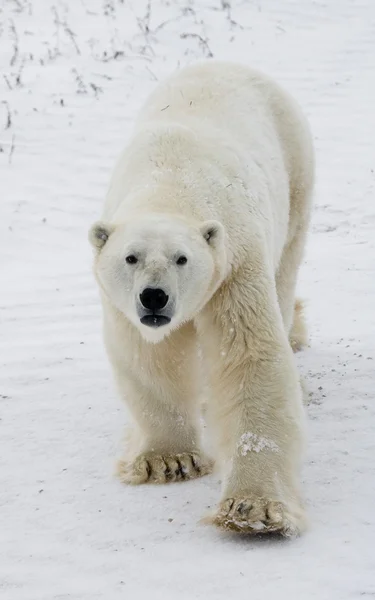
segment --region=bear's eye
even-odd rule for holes
[[[183,256],[181,256],[176,260],[176,264],[179,265],[185,265],[187,262],[187,257],[182,255]]]
[[[128,255],[125,260],[129,264],[136,264],[138,261],[137,257],[133,255]]]

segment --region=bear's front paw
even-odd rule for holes
[[[288,510],[287,506],[281,502],[267,499],[262,497],[229,498],[222,502],[214,515],[206,519],[205,522],[209,522],[224,530],[234,531],[247,534],[259,535],[260,534],[274,534],[282,535],[286,537],[294,537],[300,534],[305,528],[305,522],[303,516],[302,509],[294,514]]]
[[[206,458],[195,452],[188,453],[170,454],[161,455],[150,452],[141,455],[131,462],[124,460],[119,461],[117,467],[117,474],[120,480],[124,483],[135,485],[145,483],[157,483],[162,484],[177,481],[183,481],[192,479],[203,476],[211,472],[212,468],[212,463]]]

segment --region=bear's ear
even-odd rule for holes
[[[103,222],[98,222],[93,224],[89,231],[89,240],[93,247],[99,250],[104,246],[112,232],[114,231],[114,226],[110,225]]]
[[[223,225],[219,222],[214,220],[210,220],[203,223],[200,228],[202,235],[208,244],[213,247],[217,247],[223,241],[224,237],[224,229]]]

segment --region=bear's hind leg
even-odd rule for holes
[[[294,352],[298,352],[308,345],[308,333],[306,324],[304,316],[304,305],[302,299],[296,298],[294,305],[294,309],[292,326],[289,333],[289,341],[292,348]]]
[[[290,243],[284,248],[276,276],[276,285],[279,305],[284,325],[289,341],[294,352],[302,349],[307,343],[307,331],[303,314],[303,305],[300,299],[295,299],[295,292],[297,280],[298,270],[302,258],[305,239],[305,233],[301,232],[294,237]]]
[[[304,177],[295,187],[296,191],[291,194],[290,203],[291,223],[292,233],[289,232],[290,239],[284,247],[276,275],[276,285],[279,305],[287,335],[291,346],[294,352],[301,350],[307,343],[308,339],[302,301],[295,298],[296,287],[299,267],[301,263],[306,242],[306,238],[310,217],[311,207],[313,174],[312,165],[307,164]]]

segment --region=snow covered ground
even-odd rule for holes
[[[0,311],[0,597],[5,600],[221,599],[282,600],[343,600],[375,597],[375,432],[374,375],[375,359],[375,144],[375,5],[373,0],[152,0],[151,4],[138,0],[3,0],[0,9],[0,118],[1,266]],[[98,217],[113,163],[126,140],[139,105],[159,80],[178,66],[209,55],[245,61],[274,75],[297,97],[310,118],[316,144],[318,168],[312,231],[300,283],[300,293],[307,298],[312,347],[297,357],[310,389],[309,444],[303,477],[311,524],[310,532],[296,541],[247,540],[223,535],[196,522],[218,498],[219,482],[213,477],[179,485],[127,488],[111,476],[125,417],[113,384],[101,341],[99,300],[91,272],[91,251],[86,240],[88,226]]]

